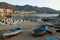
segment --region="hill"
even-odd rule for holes
[[[14,9],[13,8],[15,9],[15,5],[9,4],[5,2],[0,2],[0,8],[3,8],[8,9],[6,8],[10,9]]]
[[[9,4],[5,2],[0,2],[0,8],[6,8],[7,10],[7,8],[16,10],[20,10],[31,11],[36,11],[36,13],[60,13],[60,11],[55,10],[51,8],[45,7],[40,7],[28,5],[21,6],[19,5],[15,5]]]

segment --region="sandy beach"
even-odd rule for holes
[[[31,31],[39,25],[43,23],[40,23],[40,22],[22,22],[21,24],[16,24],[16,25],[1,25],[1,26],[4,26],[4,28],[6,28],[6,29],[10,27],[11,28],[11,27],[17,27],[17,25],[20,25],[22,27],[22,32],[17,35],[4,40],[44,40],[45,37],[57,37],[57,38],[60,38],[60,34],[59,33],[49,34],[47,32],[44,36],[41,37],[34,37],[31,35],[32,34]],[[7,26],[5,27],[5,26]],[[1,27],[0,27],[1,28]],[[3,28],[3,27],[2,28]]]

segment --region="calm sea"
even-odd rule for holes
[[[23,15],[19,14],[14,14],[13,16],[12,14],[12,19],[16,20],[19,19],[24,16],[28,16],[39,17],[55,17],[59,15],[60,14],[27,14]]]
[[[32,16],[43,17],[55,17],[59,15],[60,14],[29,14]]]

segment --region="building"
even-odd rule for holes
[[[8,9],[0,8],[0,16],[6,16],[11,14],[12,13],[13,13],[12,9]]]
[[[27,11],[21,10],[17,10],[13,12],[16,13],[25,14],[36,13],[36,11]]]
[[[36,13],[36,11],[31,11],[19,10],[8,9],[4,8],[0,8],[0,16],[7,16],[13,14],[19,14],[17,13],[23,14],[27,14]]]

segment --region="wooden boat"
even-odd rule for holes
[[[37,36],[35,37],[39,36],[43,36],[46,32],[46,26],[44,25],[39,25],[41,26],[33,30],[32,31],[33,36]]]
[[[18,20],[13,23],[11,24],[16,24],[20,21]]]
[[[55,28],[51,26],[47,26],[46,31],[50,33],[55,33],[56,32],[56,28]]]
[[[1,24],[3,25],[8,24],[16,24],[20,21],[18,20],[13,22],[13,20],[7,20],[9,19],[5,20],[1,20],[0,23]]]
[[[2,30],[3,34],[3,36],[10,36],[20,33],[22,31],[21,27],[17,27],[9,29],[5,30]]]
[[[59,26],[60,23],[50,23],[46,25],[49,27],[51,28],[49,28],[52,33],[52,30],[50,29],[54,29],[54,31],[59,32],[60,32],[60,24]],[[47,27],[47,29],[48,29],[48,28]]]
[[[60,26],[53,26],[56,28],[56,32],[60,32]]]

